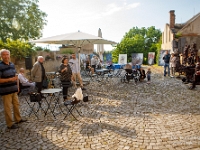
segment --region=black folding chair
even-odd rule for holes
[[[65,115],[64,120],[68,115],[72,115],[76,120],[78,120],[73,113],[73,109],[74,110],[79,114],[80,117],[81,115],[79,111],[78,111],[76,107],[78,103],[79,104],[82,100],[78,100],[75,96],[74,99],[75,100],[68,100],[64,102],[64,106],[65,105],[67,110],[67,114]]]
[[[23,86],[19,81],[19,92],[18,94],[19,96],[24,98],[30,109],[29,116],[29,118],[32,113],[38,118],[38,115],[37,114],[40,109],[44,112],[44,110],[41,105],[41,100],[37,100],[33,101],[31,99],[32,94],[31,96],[30,86]],[[35,111],[34,107],[35,109],[35,104],[38,103],[38,107]],[[34,92],[33,90],[32,92]]]

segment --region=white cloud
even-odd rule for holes
[[[107,5],[106,9],[102,14],[102,16],[105,16],[114,14],[114,13],[122,11],[126,9],[132,9],[137,7],[141,4],[140,3],[136,3],[128,4],[125,2],[124,1],[123,6],[119,7],[121,6],[118,6],[114,3]]]
[[[135,8],[139,6],[141,4],[139,3],[134,3],[127,5],[126,8],[129,9]]]

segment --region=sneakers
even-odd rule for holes
[[[171,75],[170,77],[172,78],[175,77]]]
[[[15,123],[17,124],[21,124],[19,123],[27,122],[27,120],[26,119],[22,119],[18,122]]]
[[[10,127],[6,127],[9,129],[18,129],[20,127],[14,124]]]

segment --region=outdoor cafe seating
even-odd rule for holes
[[[53,88],[43,89],[40,94],[34,91],[33,93],[30,93],[29,88],[29,86],[22,86],[21,82],[20,84],[20,90],[19,97],[25,99],[26,105],[27,107],[24,113],[29,117],[32,115],[34,115],[37,119],[41,119],[41,117],[45,118],[48,114],[48,116],[52,116],[55,119],[57,119],[57,116],[60,115],[64,115],[64,119],[66,119],[66,117],[70,115],[76,119],[77,120],[78,120],[73,111],[76,111],[80,117],[81,115],[81,114],[76,107],[79,103],[82,104],[83,98],[76,99],[78,98],[75,97],[71,99],[73,100],[68,100],[64,102],[61,100],[63,96],[62,93],[62,88]],[[86,101],[85,99],[89,100],[87,95],[84,99]]]

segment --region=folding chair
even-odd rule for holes
[[[78,120],[73,113],[74,108],[79,115],[80,116],[81,116],[80,112],[76,109],[77,103],[78,105],[81,101],[82,100],[78,100],[75,96],[74,99],[75,100],[68,100],[64,102],[64,106],[65,105],[68,112],[67,113],[64,118],[64,119],[69,115],[71,114],[76,120]]]
[[[29,116],[29,118],[31,114],[34,113],[34,114],[38,119],[38,115],[37,114],[40,108],[43,112],[44,110],[41,106],[41,101],[31,101],[30,96],[31,96],[30,93],[30,86],[23,86],[19,81],[19,91],[18,95],[22,97],[24,97],[24,98],[30,109]],[[34,109],[36,103],[38,103],[38,107],[36,111]],[[34,102],[34,104],[30,104],[32,103]]]
[[[73,109],[74,110],[80,115],[78,116],[81,116],[80,112],[76,109],[76,106],[83,100],[83,96],[81,88],[78,88],[75,93],[72,97],[75,99],[71,100],[68,100],[64,102],[64,106],[65,105],[67,110],[67,114],[65,115],[64,120],[68,115],[72,115],[76,120],[78,120],[73,113]]]

